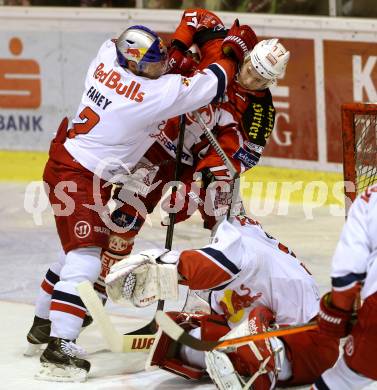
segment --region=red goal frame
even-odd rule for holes
[[[358,194],[356,186],[357,179],[356,154],[356,144],[355,121],[356,115],[375,115],[377,118],[377,103],[346,103],[341,105],[342,130],[343,150],[343,171],[345,186],[344,186],[346,205],[347,210],[349,208],[348,199],[354,200]],[[346,184],[346,182],[352,182],[354,185],[354,189],[350,190]]]

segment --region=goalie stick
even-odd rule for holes
[[[94,290],[92,285],[88,280],[80,283],[77,287],[80,297],[93,318],[94,322],[98,327],[100,332],[107,343],[112,352],[148,352],[152,345],[155,339],[154,335],[146,334],[124,335],[117,331],[106,312],[102,303],[97,294]]]
[[[317,329],[318,325],[315,321],[307,323],[289,326],[275,330],[266,331],[266,332],[229,339],[221,341],[207,341],[198,339],[186,333],[184,329],[177,324],[165,313],[161,311],[157,311],[156,316],[156,323],[160,326],[161,330],[174,340],[193,349],[200,351],[210,351],[216,349],[222,349],[230,347],[235,347],[247,344],[249,342],[263,339],[273,337],[285,336],[291,334]]]

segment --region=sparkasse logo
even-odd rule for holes
[[[23,51],[23,44],[20,38],[14,37],[9,40],[8,47],[11,58],[0,58],[0,110],[23,110],[38,109],[41,105],[42,99],[40,69],[39,63],[33,59],[26,59],[20,58]],[[42,120],[42,115],[24,115],[15,112],[7,115],[0,115],[0,130],[17,131],[43,131],[41,122]]]

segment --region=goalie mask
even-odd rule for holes
[[[136,65],[137,74],[148,78],[155,79],[159,77],[166,72],[168,59],[167,54],[167,48],[162,40],[156,33],[144,26],[139,25],[135,25],[124,31],[115,42],[117,53],[117,58],[120,65],[125,68],[129,68],[129,61],[133,61]]]
[[[284,75],[288,61],[290,56],[290,52],[286,50],[284,46],[276,39],[260,41],[245,57],[245,59],[238,76],[238,81],[242,87],[248,90],[263,90],[275,84],[277,79],[278,78]]]

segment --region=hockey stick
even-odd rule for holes
[[[231,221],[234,216],[233,210],[234,210],[239,195],[240,179],[239,174],[235,167],[222,148],[210,130],[205,123],[203,119],[198,111],[194,111],[193,113],[203,132],[207,138],[210,144],[222,160],[224,164],[228,170],[231,176],[233,181],[232,192],[232,197],[230,206],[227,212],[227,220]],[[195,291],[189,290],[186,299],[185,303],[182,310],[192,310],[188,309],[191,299],[197,299]],[[211,240],[213,237],[213,230],[211,234]]]
[[[179,134],[176,152],[176,162],[174,176],[174,181],[177,182],[180,176],[181,166],[181,161],[183,150],[185,128],[185,124],[186,114],[181,114],[179,122]],[[169,213],[169,224],[167,228],[166,238],[165,245],[165,249],[172,250],[172,245],[176,213]],[[152,321],[143,327],[135,331],[127,333],[126,335],[153,334],[157,333],[157,328],[156,323],[154,318]],[[162,311],[164,307],[164,300],[158,300],[157,309]],[[178,189],[177,184],[172,187],[172,196]]]
[[[157,311],[156,316],[156,323],[160,326],[161,330],[174,340],[193,349],[200,351],[210,351],[216,349],[223,349],[223,348],[240,346],[248,343],[251,341],[255,341],[273,337],[285,336],[310,330],[314,330],[318,328],[316,321],[289,326],[275,330],[266,331],[261,333],[234,338],[221,341],[206,341],[198,339],[186,333],[184,329],[177,324],[165,313],[161,311]]]
[[[236,204],[239,192],[240,182],[240,177],[238,172],[231,161],[222,148],[214,136],[209,128],[208,128],[200,114],[195,110],[194,115],[202,129],[209,142],[216,152],[220,157],[228,170],[232,178],[233,182],[232,195],[231,204],[228,210],[227,215],[227,219],[230,220],[233,216],[232,212]]]
[[[176,152],[176,160],[174,176],[174,182],[177,183],[180,177],[181,169],[182,162],[181,162],[183,151],[184,140],[185,130],[185,126],[186,114],[181,114],[179,122],[179,135]],[[165,245],[165,249],[172,250],[172,245],[174,229],[175,222],[176,218],[176,213],[172,211],[169,215],[169,224],[167,228],[166,238]],[[162,310],[164,305],[164,301],[158,300],[157,310]],[[172,196],[178,191],[178,187],[176,183],[172,188]]]
[[[93,318],[94,322],[98,327],[100,332],[107,343],[112,352],[148,352],[152,345],[155,339],[154,335],[149,334],[129,335],[124,335],[117,331],[106,312],[102,303],[97,294],[94,290],[92,284],[88,281],[83,281],[77,287],[77,289],[83,302]]]

